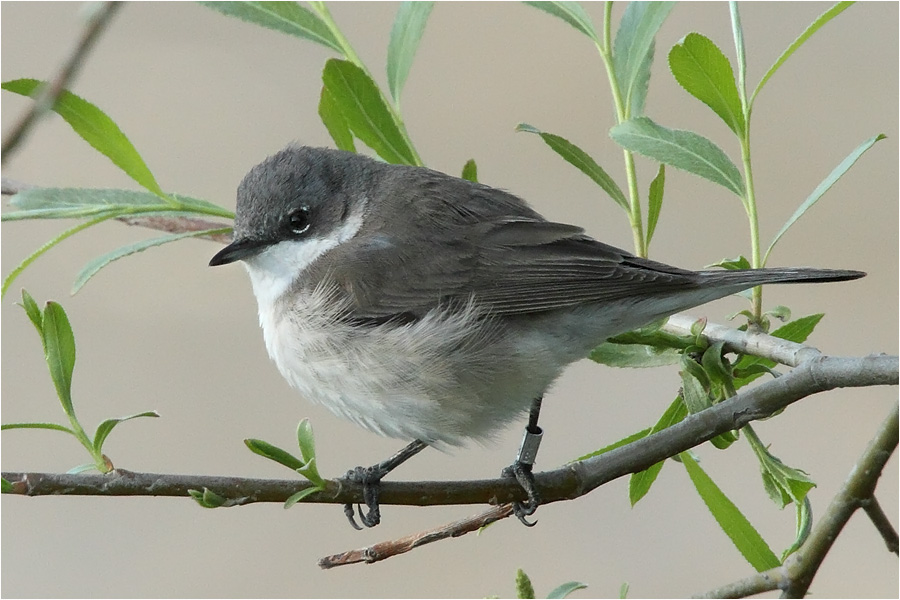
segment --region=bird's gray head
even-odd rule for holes
[[[249,258],[280,242],[328,238],[344,225],[350,216],[361,212],[364,207],[367,187],[372,180],[370,172],[377,166],[375,162],[351,153],[320,148],[290,146],[252,168],[239,185],[238,191],[233,243],[214,256],[210,264],[215,266]]]

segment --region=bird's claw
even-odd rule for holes
[[[532,465],[517,461],[502,470],[501,477],[515,478],[527,495],[527,500],[524,502],[516,502],[512,503],[514,515],[526,526],[531,527],[535,525],[538,521],[530,521],[525,518],[535,513],[541,502],[540,497],[534,485],[534,476],[532,472]]]
[[[380,522],[380,508],[379,501],[380,481],[387,474],[383,470],[373,467],[360,467],[347,471],[346,480],[363,485],[363,495],[365,504],[368,512],[363,512],[362,505],[357,505],[355,511],[353,503],[344,504],[344,513],[353,527],[357,530],[364,529],[358,525],[355,518],[354,512],[358,514],[360,521],[364,527],[369,528],[377,526]]]

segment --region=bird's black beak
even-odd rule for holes
[[[270,242],[263,240],[245,238],[236,240],[214,255],[210,261],[208,266],[218,266],[232,263],[257,254],[270,244]]]

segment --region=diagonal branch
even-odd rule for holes
[[[702,443],[723,432],[742,427],[752,420],[766,417],[808,395],[835,388],[898,384],[898,360],[896,356],[876,355],[864,357],[816,357],[783,376],[750,389],[658,433],[601,455],[535,475],[536,485],[545,503],[574,499],[616,478],[645,469],[658,462]],[[313,484],[289,480],[269,480],[226,477],[148,474],[117,470],[107,475],[78,475],[7,472],[2,476],[13,485],[11,493],[25,495],[183,496],[188,496],[188,490],[208,488],[238,505],[256,502],[283,502],[292,494]],[[500,504],[525,499],[521,487],[510,478],[445,482],[382,482],[381,504],[417,505]],[[340,504],[362,502],[362,486],[342,480],[331,481],[325,491],[313,494],[303,501]]]
[[[75,47],[56,75],[40,93],[28,111],[2,141],[2,161],[5,162],[35,124],[54,104],[57,98],[78,73],[87,55],[115,13],[122,5],[118,2],[103,2],[93,9],[88,18],[83,32]]]
[[[743,597],[777,589],[782,590],[783,597],[800,598],[805,596],[814,577],[834,542],[854,512],[861,507],[865,509],[874,502],[874,490],[888,460],[898,446],[898,405],[895,404],[864,452],[857,461],[842,487],[812,530],[805,543],[779,567],[762,573],[756,573],[744,579],[718,588],[699,596],[704,598]],[[896,540],[896,533],[884,515],[884,520]],[[880,525],[879,530],[888,538]]]

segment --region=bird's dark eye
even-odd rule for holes
[[[288,220],[289,227],[292,233],[299,235],[307,231],[310,227],[309,210],[305,206],[292,211],[289,215]]]

